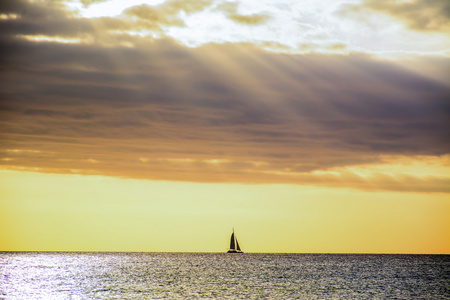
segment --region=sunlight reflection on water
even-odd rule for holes
[[[450,256],[428,255],[336,255],[314,254],[242,254],[238,255],[187,253],[4,253],[0,253],[0,299],[156,299],[169,298],[196,299],[223,298],[248,299],[450,299]]]

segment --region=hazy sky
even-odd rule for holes
[[[450,253],[450,2],[445,0],[379,1],[371,0],[254,0],[229,1],[217,0],[118,1],[114,0],[8,0],[0,2],[0,250],[154,251],[226,251],[233,226],[244,252],[337,252]]]

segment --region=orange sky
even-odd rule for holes
[[[163,251],[222,252],[227,249],[232,226],[234,227],[242,248],[247,252],[355,253],[449,253],[450,244],[447,238],[450,232],[448,194],[434,194],[403,192],[370,192],[345,188],[333,188],[299,185],[269,184],[259,185],[194,183],[140,180],[93,176],[46,174],[4,171],[0,174],[2,185],[1,235],[0,244],[4,251],[28,250],[37,251]]]
[[[251,0],[233,2],[215,1],[118,1],[7,1],[0,3],[1,88],[0,93],[0,250],[161,251],[225,251],[231,229],[235,228],[245,252],[269,252],[449,253],[450,181],[449,124],[450,62],[448,2],[436,0],[431,8],[422,0],[381,4],[372,0],[336,1],[266,1],[263,5]]]

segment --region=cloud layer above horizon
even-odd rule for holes
[[[433,1],[436,5],[425,14],[422,1],[399,2],[351,1],[332,1],[320,8],[315,1],[265,1],[256,11],[253,1],[232,2],[216,1],[172,1],[125,6],[117,15],[87,17],[90,8],[106,5],[108,1],[84,1],[78,4],[73,1],[7,1],[0,4],[1,89],[0,93],[0,161],[3,169],[60,173],[76,173],[148,179],[205,182],[290,183],[423,192],[450,192],[449,151],[450,81],[446,70],[450,69],[448,29],[448,6],[445,1]],[[359,36],[369,27],[380,37],[386,35],[377,27],[377,20],[389,21],[394,34],[406,33],[394,45],[385,39],[366,41]],[[386,51],[410,54],[384,61],[377,55]],[[278,33],[280,16],[286,11],[286,30]],[[263,31],[268,25],[280,39],[273,39]],[[323,17],[312,19],[314,10]],[[423,36],[428,43],[416,41]],[[221,18],[204,17],[207,13]],[[433,17],[433,23],[425,15]]]
[[[8,21],[8,32],[16,34],[25,39],[54,41],[72,43],[93,43],[107,45],[137,46],[135,37],[152,38],[171,38],[185,45],[195,47],[211,43],[250,43],[269,51],[288,53],[342,53],[359,52],[380,55],[432,54],[449,56],[450,31],[450,3],[444,0],[384,1],[360,0],[330,0],[324,1],[298,0],[244,0],[238,1],[216,0],[132,0],[128,1],[114,0],[90,0],[86,1],[70,0],[47,1],[7,0],[0,4],[0,20]]]

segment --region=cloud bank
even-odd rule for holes
[[[450,28],[450,2],[443,0],[426,0],[404,1],[387,1],[365,0],[363,3],[363,7],[369,9],[385,13],[401,20],[407,24],[411,28],[415,30],[434,31],[448,32]]]
[[[143,5],[127,9],[120,17],[88,19],[75,17],[59,2],[14,2],[4,2],[0,8],[5,16],[0,22],[1,73],[0,106],[0,162],[3,168],[46,172],[91,174],[150,179],[207,182],[272,183],[313,184],[402,191],[449,192],[450,177],[440,170],[449,168],[449,148],[450,82],[436,79],[424,72],[412,71],[392,62],[378,60],[364,54],[338,55],[320,54],[298,55],[264,52],[258,45],[247,43],[208,44],[197,48],[188,48],[167,37],[150,38],[121,32],[133,28],[143,28],[161,33],[165,25],[184,26],[178,12],[195,13],[210,5],[208,1],[172,1],[156,6]],[[438,68],[449,68],[449,59],[443,59]],[[421,65],[432,65],[427,58],[420,58]],[[226,9],[233,15],[236,6]],[[432,164],[434,171],[423,171]]]
[[[89,43],[102,43],[110,46],[119,44],[136,47],[134,37],[155,38],[169,38],[188,46],[195,47],[212,43],[249,43],[261,48],[274,52],[303,54],[308,53],[332,53],[347,54],[353,52],[366,53],[379,56],[412,54],[427,55],[431,54],[449,56],[450,47],[448,1],[442,0],[424,1],[420,0],[406,1],[339,0],[327,1],[268,0],[263,2],[251,0],[231,1],[220,0],[184,1],[139,0],[127,1],[110,0],[100,1],[81,1],[73,0],[47,1],[5,0],[0,4],[1,20],[8,22],[8,32],[20,33],[26,38],[52,39],[65,37],[66,41]]]

